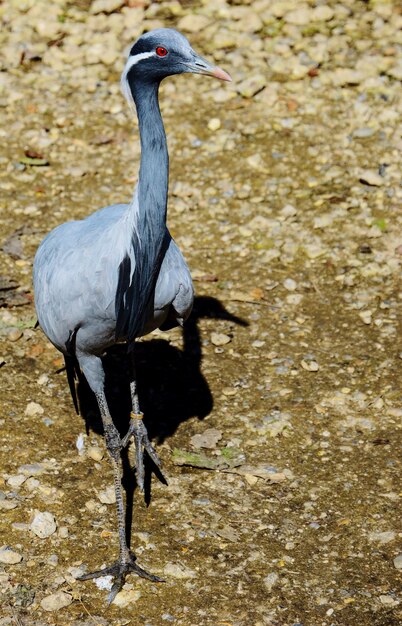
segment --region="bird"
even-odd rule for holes
[[[78,406],[74,384],[75,376],[84,377],[96,398],[102,422],[106,447],[113,470],[116,501],[119,544],[119,556],[111,566],[80,576],[82,580],[111,575],[113,582],[108,598],[109,605],[123,586],[127,574],[131,572],[155,582],[163,580],[139,566],[127,543],[121,475],[121,453],[134,439],[136,482],[142,492],[144,487],[144,450],[158,467],[162,465],[149,439],[140,408],[133,351],[136,339],[158,328],[164,330],[184,323],[191,312],[194,294],[190,272],[182,254],[170,234],[166,224],[169,169],[169,157],[164,126],[159,106],[159,85],[165,77],[186,73],[200,74],[231,82],[229,74],[197,54],[183,34],[171,28],[159,28],[142,34],[131,47],[121,78],[122,92],[137,113],[141,150],[138,180],[130,203],[107,206],[78,221],[68,221],[58,226],[47,235],[36,252],[33,267],[34,300],[39,325],[52,344],[64,355],[68,380],[77,412]],[[130,385],[132,408],[128,430],[122,438],[112,419],[105,393],[105,375],[101,359],[106,350],[118,343],[125,343],[132,362]]]

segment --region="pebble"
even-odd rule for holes
[[[189,33],[196,33],[202,30],[207,27],[210,23],[210,19],[206,16],[194,14],[188,14],[180,19],[177,25],[178,30],[180,31],[182,30]]]
[[[360,138],[366,138],[370,137],[376,133],[376,129],[368,127],[362,127],[364,128],[359,128],[354,131],[353,132],[353,137]]]
[[[179,579],[188,579],[196,577],[197,575],[195,571],[189,568],[184,565],[171,562],[165,565],[164,570],[164,574],[168,577],[173,577]]]
[[[275,572],[272,572],[266,576],[263,581],[268,591],[271,591],[272,589],[277,583],[279,579],[279,575]]]
[[[359,181],[370,186],[376,186],[378,187],[384,185],[384,178],[374,171],[372,170],[364,170],[359,173]]]
[[[286,204],[281,210],[281,213],[285,219],[286,218],[293,217],[297,215],[297,211],[296,207],[290,204]]]
[[[58,529],[58,536],[63,539],[67,538],[69,534],[69,532],[68,527],[64,526],[63,526]]]
[[[25,415],[30,416],[41,415],[45,412],[44,411],[43,407],[38,403],[32,401],[27,404],[25,411]]]
[[[264,171],[265,169],[265,163],[263,158],[261,154],[260,153],[256,153],[249,156],[248,156],[246,160],[248,165],[252,168],[256,170]]]
[[[347,85],[357,85],[363,81],[364,77],[363,73],[352,69],[346,68],[336,68],[333,72],[328,74],[331,81],[333,85],[341,87]]]
[[[84,454],[85,450],[85,437],[83,433],[79,433],[76,440],[76,447],[78,451],[78,453],[81,457]]]
[[[113,485],[112,485],[108,487],[103,491],[98,492],[98,498],[102,504],[114,504],[116,501],[116,497],[115,490]]]
[[[302,360],[301,363],[302,368],[307,371],[311,372],[315,372],[319,370],[319,365],[316,361],[312,360],[310,361]]]
[[[302,7],[288,12],[284,17],[285,22],[294,25],[299,26],[303,26],[309,24],[312,18],[312,10],[306,7]]]
[[[212,344],[216,346],[222,346],[227,344],[231,342],[231,337],[223,333],[219,333],[213,332],[210,337],[211,339]]]
[[[0,500],[0,509],[3,510],[11,510],[15,509],[18,505],[18,503],[12,500]]]
[[[310,18],[312,22],[319,21],[329,21],[333,19],[334,15],[334,11],[331,7],[324,5],[319,6],[315,7],[311,10],[311,14]]]
[[[135,604],[141,597],[141,592],[138,590],[128,590],[122,589],[116,596],[112,604],[122,608],[127,606],[131,604]]]
[[[396,599],[389,595],[387,595],[383,594],[385,595],[381,595],[380,594],[379,599],[382,605],[393,607],[391,606],[397,606],[399,603]]]
[[[94,580],[95,583],[99,590],[106,590],[110,591],[112,589],[113,583],[113,577],[109,575],[105,575],[107,576],[101,576],[95,579]]]
[[[391,542],[395,540],[397,534],[393,531],[385,531],[383,532],[373,532],[369,533],[369,539],[371,542],[375,542],[384,545]]]
[[[89,446],[87,450],[87,456],[94,460],[98,462],[102,460],[104,456],[104,451],[100,448],[97,446]]]
[[[261,348],[265,346],[266,344],[266,342],[262,340],[255,340],[250,344],[255,348]]]
[[[10,487],[15,488],[19,488],[27,479],[27,477],[21,474],[17,474],[19,475],[14,475],[10,476],[7,480],[7,483]]]
[[[320,246],[321,245],[315,244],[307,244],[305,245],[304,246],[304,250],[308,258],[313,260],[318,258],[325,254],[325,249]]]
[[[90,7],[89,12],[93,14],[103,13],[111,13],[121,8],[125,4],[124,0],[93,0]]]
[[[372,323],[372,312],[369,310],[366,310],[359,312],[359,316],[361,320],[362,320],[364,324],[369,325]]]
[[[12,564],[16,564],[22,561],[22,555],[7,546],[2,546],[0,549],[0,563],[11,565]]]
[[[56,522],[54,515],[49,512],[44,512],[36,511],[34,518],[30,525],[30,529],[37,537],[42,538],[46,538],[50,536],[55,532],[57,527]]]
[[[86,567],[82,564],[78,566],[72,566],[67,569],[69,575],[70,575],[75,579],[77,579],[83,575],[86,571]]]
[[[288,278],[284,280],[283,284],[286,290],[291,291],[292,291],[296,290],[297,286],[297,285],[296,281],[290,278]]]
[[[249,77],[244,80],[236,85],[236,89],[239,94],[245,98],[251,98],[260,92],[266,86],[267,82],[266,77],[261,74],[257,74]]]
[[[222,439],[222,431],[212,428],[211,428],[204,431],[203,433],[194,435],[190,440],[193,447],[198,448],[196,449],[203,448],[212,449],[216,448],[216,443]]]
[[[42,599],[40,603],[41,607],[46,611],[57,611],[64,608],[68,606],[72,603],[73,599],[72,595],[63,591],[58,591]]]
[[[14,342],[21,338],[23,334],[23,333],[20,329],[16,328],[12,328],[8,331],[7,335],[7,339],[8,337],[9,341]]]
[[[11,525],[13,529],[20,531],[25,533],[29,531],[29,524],[21,522],[13,522]]]
[[[208,129],[212,131],[216,131],[220,129],[221,127],[221,120],[218,118],[211,118],[208,122]]]
[[[302,79],[306,77],[308,71],[308,67],[302,63],[297,57],[293,57],[287,58],[275,57],[270,63],[270,68],[272,72],[282,75],[286,80],[298,80]],[[292,119],[292,124],[294,123]]]
[[[41,474],[46,471],[46,465],[43,463],[29,463],[31,464],[27,464],[21,465],[18,469],[18,471],[22,474],[26,475],[28,477],[35,476],[33,475]]]
[[[393,563],[396,569],[401,570],[402,568],[402,553],[401,553],[394,558]]]

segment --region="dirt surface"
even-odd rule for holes
[[[399,623],[398,577],[401,567],[398,500],[398,441],[401,418],[400,267],[402,257],[401,164],[401,11],[397,1],[259,2],[161,2],[101,0],[94,2],[0,1],[1,215],[0,323],[2,392],[0,502],[0,625],[157,626],[170,623],[185,626],[390,626]],[[166,580],[156,585],[130,575],[115,603],[107,608],[105,589],[75,580],[80,573],[111,563],[118,553],[111,473],[93,400],[84,390],[84,419],[75,415],[60,356],[35,325],[31,273],[34,253],[44,234],[63,221],[82,218],[102,206],[131,199],[139,161],[138,127],[118,88],[126,49],[144,29],[171,25],[186,33],[195,48],[233,74],[230,86],[205,77],[181,76],[166,80],[160,93],[171,158],[168,224],[193,273],[197,295],[194,315],[184,330],[155,333],[139,343],[137,353],[141,404],[170,485],[163,485],[149,467],[146,499],[137,490],[125,459],[131,543],[139,564]],[[116,350],[108,359],[108,393],[116,419],[123,427],[128,415],[125,355]]]

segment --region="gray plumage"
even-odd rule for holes
[[[191,312],[193,300],[193,288],[190,273],[185,260],[166,227],[166,219],[169,163],[165,133],[158,103],[158,91],[161,80],[167,76],[185,72],[202,73],[226,80],[231,79],[224,71],[212,66],[194,52],[184,35],[170,29],[158,29],[142,36],[132,47],[122,77],[122,86],[127,99],[135,104],[138,117],[141,146],[141,159],[138,183],[131,203],[114,205],[101,209],[83,220],[64,223],[53,230],[42,242],[35,256],[33,274],[36,309],[40,326],[50,340],[65,356],[67,366],[71,368],[71,360],[75,358],[97,399],[103,423],[106,442],[114,469],[120,540],[120,557],[116,564],[107,569],[117,579],[108,600],[113,599],[123,583],[125,574],[130,570],[153,580],[159,580],[138,567],[126,543],[120,479],[120,452],[134,436],[136,447],[136,472],[138,485],[143,488],[143,447],[159,466],[159,460],[149,441],[139,408],[135,377],[133,372],[131,387],[133,411],[128,435],[121,439],[112,421],[104,391],[104,374],[101,357],[106,349],[118,342],[126,342],[130,351],[136,338],[164,325],[183,324]],[[106,575],[105,569],[92,575]]]

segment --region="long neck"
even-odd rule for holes
[[[124,258],[119,267],[119,274],[116,298],[116,338],[124,338],[132,347],[134,339],[142,334],[149,318],[153,313],[153,296],[159,271],[166,249],[167,242],[166,231],[166,219],[168,184],[168,156],[165,132],[159,108],[158,97],[158,84],[133,80],[130,85],[138,115],[141,144],[141,158],[137,198],[131,205],[132,227],[131,238],[135,261],[134,275],[131,274],[132,266],[130,256]]]
[[[140,235],[144,229],[144,236],[151,237],[154,241],[163,236],[165,231],[168,187],[169,162],[166,138],[158,100],[158,83],[150,83],[138,82],[134,80],[131,86],[138,117],[141,146],[141,158],[138,187],[139,212],[136,227]]]

